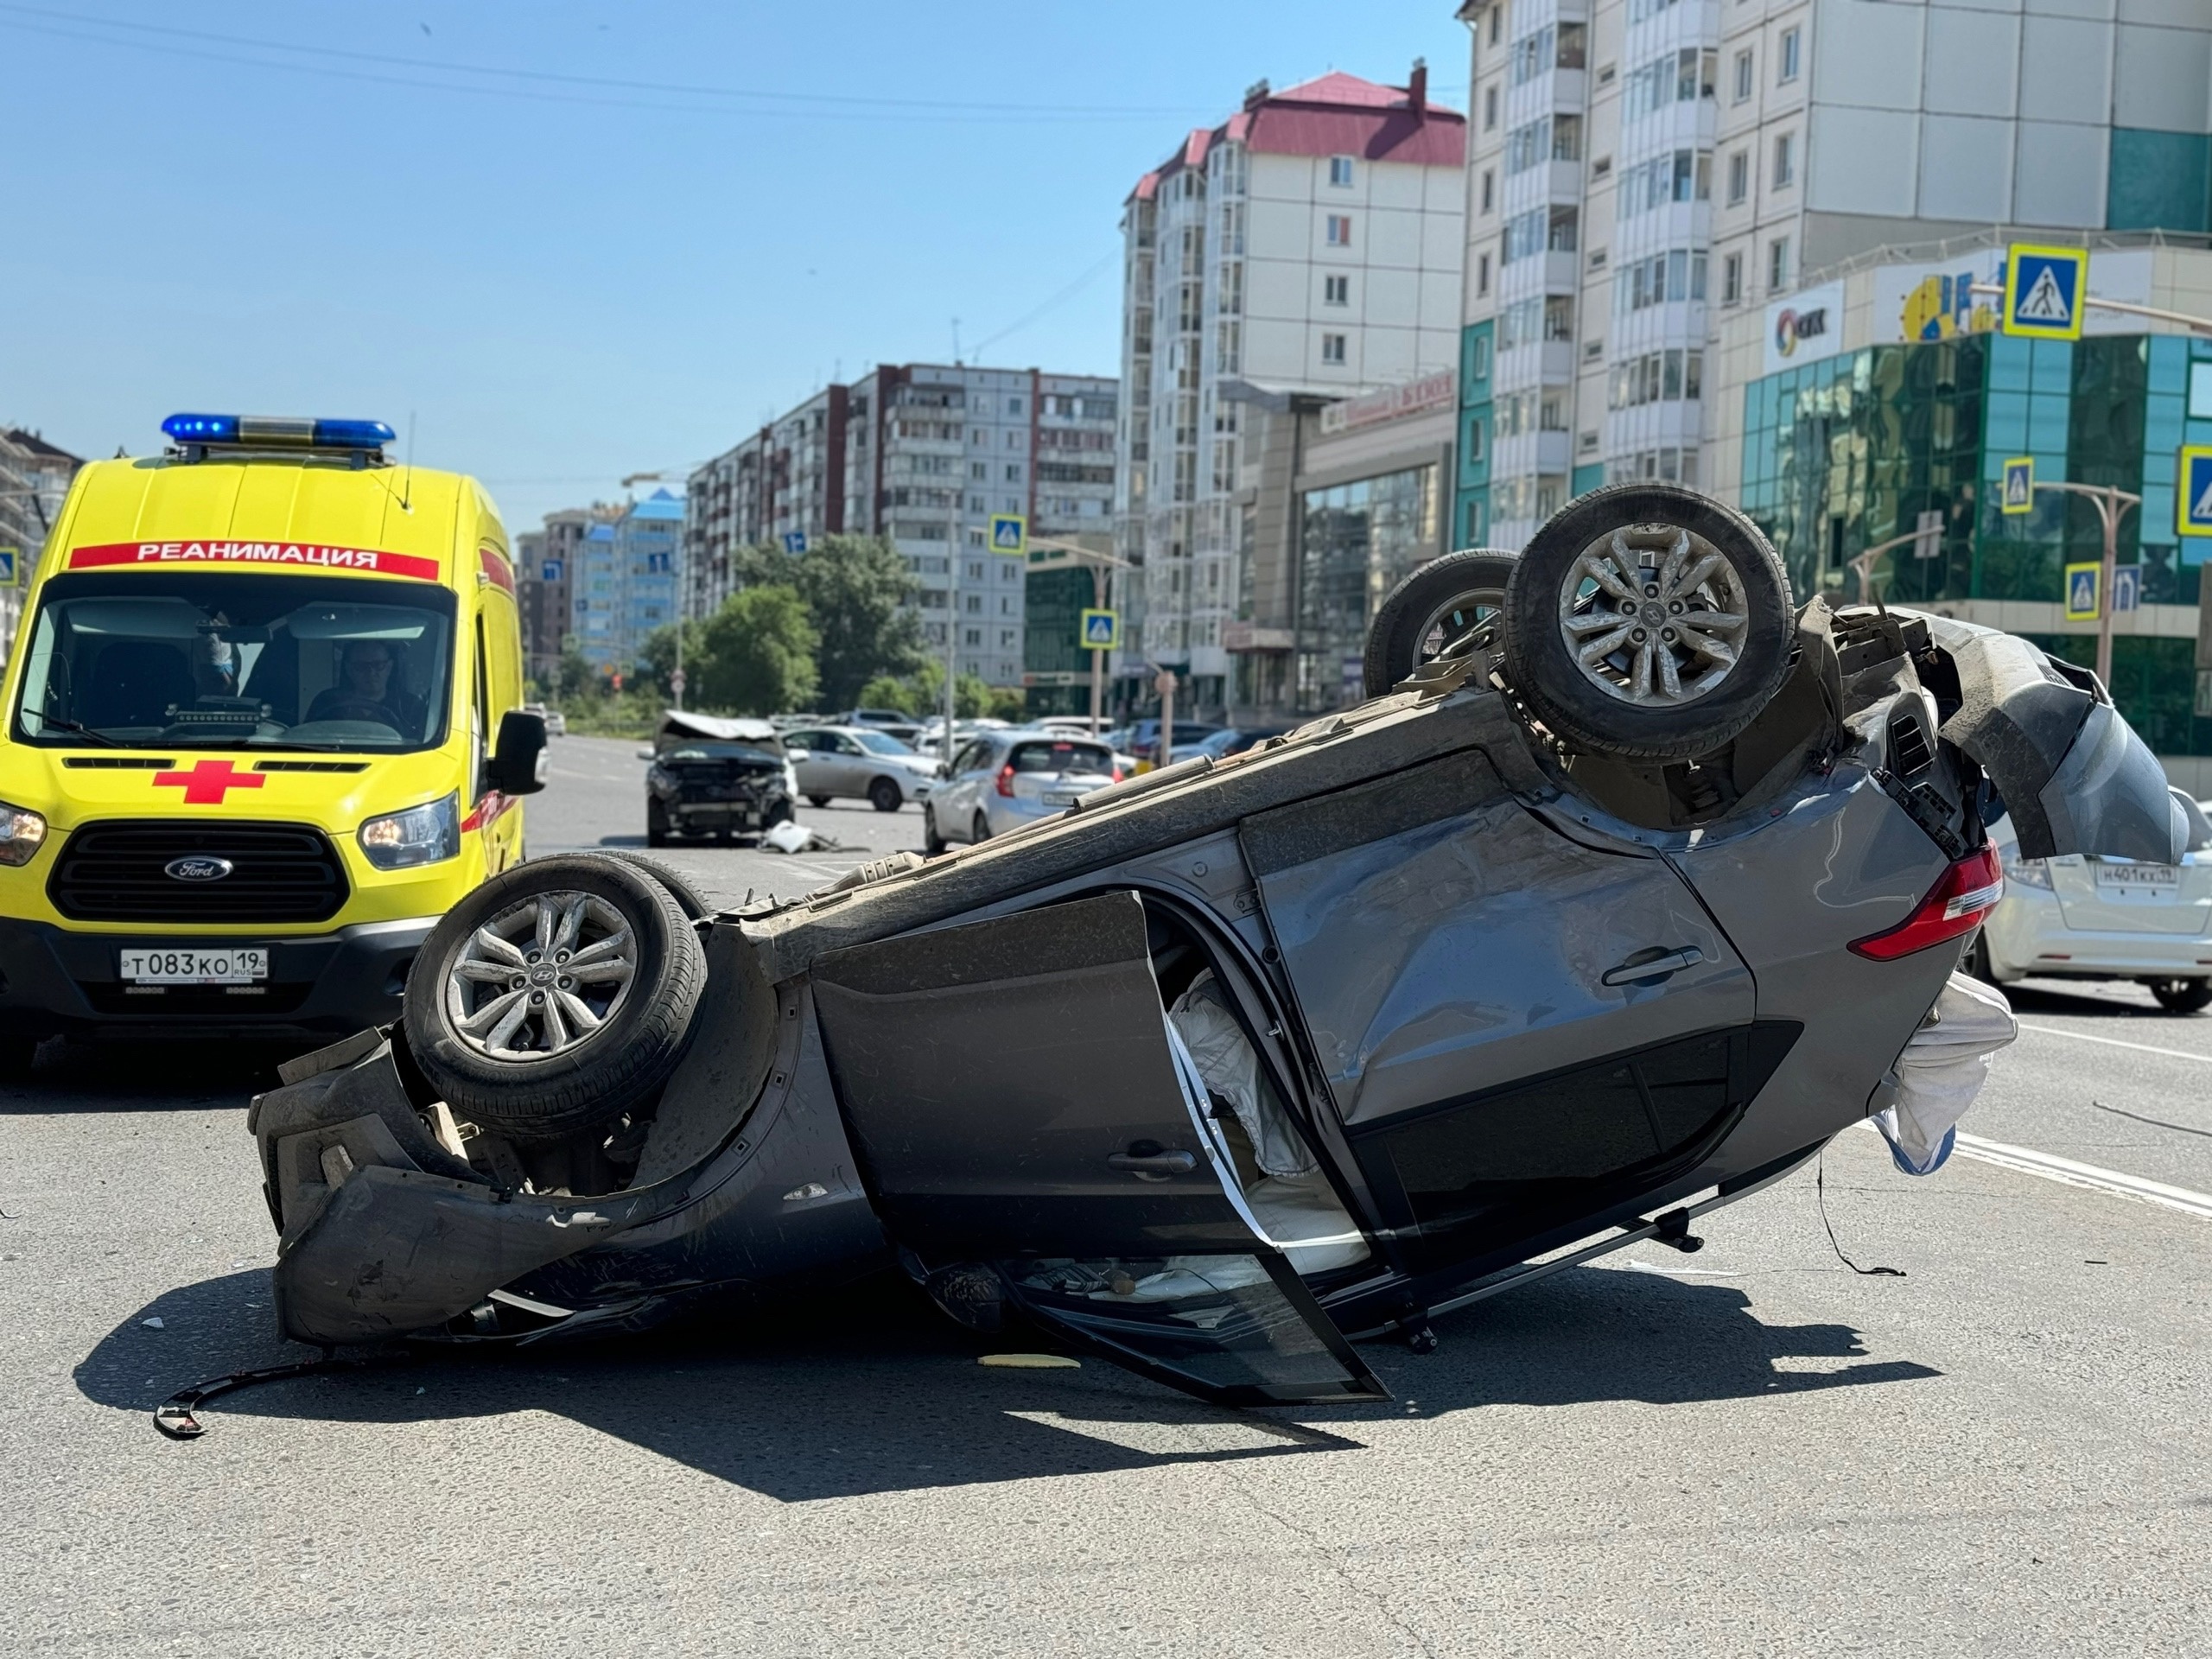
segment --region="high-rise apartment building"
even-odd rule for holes
[[[546,521],[549,537],[558,524],[565,537],[564,573],[571,592],[572,633],[583,657],[602,673],[628,675],[635,668],[648,637],[675,621],[678,613],[677,564],[685,523],[685,503],[664,489],[609,513],[596,507],[585,515],[561,514]]]
[[[731,554],[741,546],[783,544],[792,535],[816,537],[845,529],[847,387],[831,385],[694,473],[687,481],[683,604],[688,615],[706,616],[719,607],[733,589]]]
[[[1188,677],[1182,707],[1213,715],[1255,702],[1253,654],[1291,651],[1271,630],[1236,629],[1253,614],[1250,496],[1239,474],[1255,387],[1274,401],[1342,398],[1450,369],[1458,358],[1466,118],[1427,102],[1425,70],[1417,64],[1407,86],[1387,86],[1336,72],[1275,93],[1262,81],[1223,124],[1195,131],[1133,189],[1124,206],[1123,386],[1116,533],[1121,554],[1141,566],[1136,658],[1176,668]]]
[[[1474,127],[1467,178],[1468,236],[1456,539],[1516,546],[1562,501],[1604,480],[1708,478],[1715,340],[1734,311],[1792,294],[1834,267],[1887,250],[1932,257],[1967,235],[2060,236],[2151,229],[2202,233],[2212,226],[2212,13],[2198,0],[1471,0],[1458,13],[1472,32]]]
[[[1021,686],[1025,672],[1025,563],[992,551],[992,520],[1019,516],[1030,537],[1104,538],[1112,526],[1119,387],[1114,378],[959,365],[882,365],[850,385],[831,386],[691,476],[688,501],[686,610],[695,616],[712,612],[731,591],[731,552],[743,545],[796,546],[788,537],[845,531],[887,537],[916,575],[925,641],[942,654],[948,627],[956,628],[959,670],[995,686]]]

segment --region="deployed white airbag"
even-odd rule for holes
[[[1896,1064],[1898,1089],[1895,1102],[1872,1120],[1891,1147],[1895,1163],[1906,1173],[1926,1176],[1942,1166],[1954,1148],[1956,1125],[1986,1083],[1993,1053],[2017,1039],[2018,1027],[2005,997],[1997,988],[1955,972]]]

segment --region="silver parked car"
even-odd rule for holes
[[[798,727],[784,733],[784,744],[791,759],[799,791],[817,809],[836,798],[866,798],[880,812],[894,812],[908,800],[925,799],[938,779],[938,763],[888,734],[868,727]]]
[[[974,734],[956,753],[948,779],[925,807],[925,847],[933,855],[953,842],[976,842],[1065,811],[1084,795],[1121,780],[1123,775],[1112,750],[1101,741],[1033,729],[1014,728]]]

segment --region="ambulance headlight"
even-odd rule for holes
[[[46,838],[48,825],[43,817],[36,812],[0,802],[0,865],[21,866],[29,862]]]
[[[397,869],[431,863],[455,856],[460,850],[461,835],[457,794],[450,794],[439,801],[365,821],[359,829],[357,839],[370,863],[381,869]]]

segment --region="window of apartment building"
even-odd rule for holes
[[[1495,175],[1492,170],[1486,169],[1480,175],[1479,194],[1479,212],[1484,214],[1493,212]]]
[[[1599,445],[1599,433],[1594,429],[1586,429],[1578,435],[1578,449],[1580,453],[1588,454],[1596,452]]]
[[[1794,27],[1782,32],[1779,41],[1779,63],[1777,84],[1788,84],[1796,80],[1799,76],[1802,35],[1801,29]]]
[[[1465,460],[1471,462],[1482,461],[1485,453],[1485,435],[1484,422],[1478,419],[1467,422],[1465,430]]]
[[[1572,296],[1535,296],[1503,307],[1498,315],[1497,336],[1500,351],[1543,341],[1571,341],[1573,333],[1574,301]]]
[[[1346,362],[1347,335],[1338,333],[1324,333],[1321,336],[1321,360],[1325,365],[1342,365]]]
[[[1019,483],[1022,481],[1023,470],[1020,463],[1007,464],[1005,470],[1006,481],[1011,483]]]
[[[1484,89],[1484,127],[1485,130],[1494,130],[1497,125],[1499,99],[1499,88],[1494,84]]]
[[[1552,122],[1551,160],[1573,162],[1580,160],[1582,154],[1582,118],[1573,115],[1560,115]]]
[[[1618,196],[1619,217],[1629,218],[1673,202],[1709,200],[1711,161],[1710,153],[1683,149],[1663,154],[1631,168],[1623,176]]]
[[[1601,360],[1605,353],[1605,341],[1601,336],[1585,340],[1582,355],[1586,361]]]
[[[1706,297],[1707,255],[1687,250],[1675,250],[1631,262],[1623,268],[1615,285],[1618,308],[1624,313],[1637,311],[1663,303],[1687,300],[1701,301]]]
[[[1567,414],[1567,394],[1563,391],[1547,391],[1540,398],[1538,420],[1540,430],[1562,432],[1568,430]]]
[[[1343,307],[1349,304],[1349,276],[1331,275],[1325,277],[1324,289],[1325,303],[1331,306]]]
[[[1750,100],[1754,90],[1754,56],[1751,50],[1746,49],[1737,53],[1733,63],[1733,102],[1741,104]]]
[[[1326,216],[1325,239],[1328,245],[1337,247],[1350,247],[1352,238],[1352,220],[1349,215],[1331,214]]]
[[[1350,188],[1354,184],[1354,161],[1351,156],[1333,156],[1329,158],[1329,182],[1332,187]]]
[[[1644,353],[1615,365],[1611,381],[1609,406],[1616,410],[1638,407],[1653,403],[1702,399],[1702,352],[1699,350],[1671,349]]]
[[[1508,175],[1516,175],[1536,165],[1547,157],[1549,147],[1551,122],[1548,116],[1510,130],[1506,140],[1504,167]]]
[[[1730,253],[1724,257],[1723,266],[1722,299],[1724,303],[1732,304],[1740,302],[1743,297],[1743,260],[1740,253]]]
[[[1487,380],[1491,373],[1491,340],[1489,335],[1482,335],[1474,340],[1469,371],[1470,378],[1475,381]]]
[[[1773,153],[1773,188],[1778,190],[1788,188],[1794,183],[1796,167],[1795,133],[1783,133],[1775,139]]]
[[[1714,97],[1717,52],[1686,47],[1666,54],[1630,73],[1624,92],[1624,119],[1632,120],[1676,103]]]
[[[1019,416],[1024,413],[1024,399],[1020,397],[1010,397],[1007,403],[1007,411],[1010,416]]]
[[[982,630],[978,628],[965,628],[963,632],[963,643],[969,646],[980,646],[982,643]]]
[[[1241,323],[1235,321],[1222,321],[1216,324],[1216,371],[1224,373],[1236,373],[1241,372]]]
[[[1505,10],[1503,3],[1493,5],[1490,10],[1489,43],[1494,46],[1500,42]]]
[[[1770,240],[1768,251],[1767,286],[1770,293],[1779,293],[1784,289],[1789,276],[1789,238],[1783,237]]]
[[[1486,296],[1490,292],[1491,282],[1491,256],[1487,252],[1483,252],[1478,256],[1476,291],[1478,296]]]
[[[1727,203],[1731,206],[1740,206],[1748,199],[1749,152],[1739,150],[1730,156],[1728,167]]]

